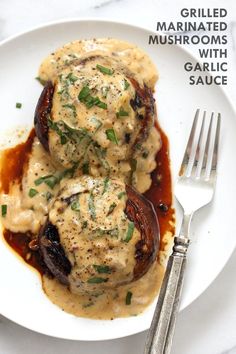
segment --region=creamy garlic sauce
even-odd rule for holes
[[[36,236],[49,214],[49,219],[58,227],[61,242],[68,258],[73,266],[69,276],[70,290],[56,280],[43,276],[43,289],[51,301],[66,311],[77,316],[102,319],[136,315],[143,311],[153,300],[157,293],[163,277],[163,266],[156,261],[140,280],[126,284],[132,279],[135,262],[135,245],[140,236],[138,230],[134,228],[131,240],[127,243],[120,241],[127,236],[129,222],[124,213],[125,205],[127,197],[125,193],[119,197],[125,190],[125,183],[129,182],[142,193],[149,189],[151,182],[150,173],[156,168],[155,157],[161,146],[160,133],[152,126],[148,138],[142,144],[141,148],[134,153],[130,147],[137,137],[138,125],[137,119],[129,104],[130,100],[135,97],[135,92],[128,77],[135,78],[141,86],[145,84],[153,90],[157,79],[156,68],[148,56],[141,50],[132,44],[114,39],[106,38],[72,42],[57,50],[42,62],[39,73],[40,78],[45,81],[51,80],[55,85],[52,113],[53,120],[49,135],[49,145],[51,156],[44,150],[36,137],[27,168],[24,172],[22,186],[12,185],[8,194],[0,194],[0,203],[8,206],[7,216],[1,218],[4,227],[14,232],[30,232]],[[77,98],[85,86],[89,85],[90,93],[96,91],[100,103],[89,109]],[[56,131],[61,128],[62,120],[83,144],[64,144]],[[98,284],[88,283],[89,278],[98,276],[107,277],[108,281]],[[96,212],[96,221],[91,219],[91,210],[88,206],[91,193]],[[99,70],[94,70],[94,64],[111,69],[114,75],[106,75]],[[74,194],[78,195],[72,200],[74,211],[71,203],[65,206],[60,198]],[[94,265],[105,266],[110,270],[103,274],[97,274]],[[117,141],[106,139],[108,129],[114,129]],[[108,189],[103,193],[104,183],[108,170],[111,177]],[[131,171],[131,159],[136,161],[135,170]],[[105,237],[97,237],[101,230],[105,233]],[[91,256],[87,258],[87,251],[92,248]],[[129,134],[129,141],[125,142],[125,134]],[[86,171],[91,177],[81,176]],[[95,187],[93,177],[97,177],[97,184]],[[86,59],[86,64],[81,64],[81,59]],[[104,102],[108,109],[103,110]],[[81,163],[77,170],[75,164]],[[114,115],[115,111],[122,115]],[[87,61],[92,56],[97,57]],[[120,234],[115,233],[118,228]],[[104,230],[111,230],[108,234]]]

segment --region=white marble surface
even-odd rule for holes
[[[184,0],[89,0],[85,1],[77,0],[35,0],[0,0],[0,40],[4,39],[11,35],[42,23],[63,18],[82,17],[92,17],[113,19],[143,26],[154,30],[156,21],[172,21],[180,19],[179,10],[184,7],[227,7],[229,27],[228,33],[229,39],[229,85],[225,88],[232,101],[236,102],[236,5],[235,0]],[[225,268],[211,286],[191,305],[179,314],[173,349],[173,354],[236,354],[236,283],[235,279],[236,259],[236,250]],[[75,342],[57,339],[38,334],[23,328],[0,316],[0,354],[51,354],[55,353],[60,354],[91,354],[95,353],[100,354],[141,354],[146,333],[141,334],[118,340],[92,343],[86,342]],[[227,235],[222,235],[223,239],[227,239]],[[196,48],[188,48],[194,52]]]

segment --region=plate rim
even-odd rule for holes
[[[140,30],[161,36],[166,36],[166,34],[162,32],[155,31],[148,27],[142,26],[138,26],[134,24],[124,21],[119,21],[102,17],[98,18],[93,16],[91,17],[79,17],[63,18],[56,20],[52,21],[48,21],[40,24],[18,32],[0,41],[0,47],[2,47],[6,44],[17,39],[22,36],[38,31],[42,29],[51,27],[62,24],[82,22],[86,23],[87,22],[113,24],[131,27],[129,28]],[[118,335],[106,336],[105,338],[99,339],[94,338],[90,339],[77,338],[68,336],[64,337],[54,334],[49,334],[45,331],[32,328],[19,322],[10,316],[10,315],[6,317],[5,315],[1,313],[2,316],[23,327],[31,331],[45,335],[53,338],[57,338],[78,341],[102,341],[123,338],[131,336],[142,332],[148,329],[139,329],[134,332],[123,335],[122,334]],[[198,298],[198,297],[203,295],[211,285],[218,277],[224,269],[227,263],[231,257],[233,253],[236,248],[236,243],[230,254],[223,265],[220,271],[212,280],[207,286],[202,293],[198,294],[191,302],[180,308],[180,311],[182,311],[194,303]],[[217,86],[225,98],[227,102],[236,119],[236,105],[234,105],[233,101],[225,90],[222,86]],[[202,60],[198,58],[188,49],[181,45],[178,44],[174,46],[177,46],[183,51],[190,57],[202,65]],[[174,186],[174,176],[172,175],[172,182]],[[214,76],[214,74],[209,71],[209,75]],[[174,193],[173,196],[174,199]]]

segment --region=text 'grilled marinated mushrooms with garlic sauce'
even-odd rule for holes
[[[174,231],[174,211],[172,207],[171,178],[168,153],[168,140],[157,123],[155,102],[153,95],[157,74],[154,64],[146,54],[134,45],[115,39],[106,38],[77,41],[67,44],[50,55],[42,63],[39,70],[39,78],[44,87],[35,110],[34,127],[26,142],[1,152],[1,196],[1,217],[5,240],[28,263],[38,269],[42,277],[43,289],[52,302],[64,310],[77,316],[101,319],[108,319],[139,314],[152,302],[158,291],[163,275],[165,253]]]

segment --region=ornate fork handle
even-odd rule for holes
[[[179,305],[186,262],[186,255],[189,243],[189,239],[184,237],[179,236],[174,238],[173,252],[169,258],[164,278],[150,329],[147,338],[144,354],[167,354],[170,352],[174,331]]]

